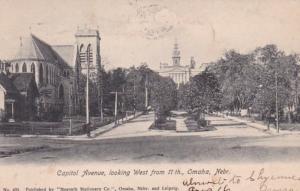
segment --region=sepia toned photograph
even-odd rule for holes
[[[300,156],[300,13],[300,1],[290,0],[239,1],[235,0],[190,0],[186,1],[156,0],[74,0],[27,0],[1,0],[0,16],[0,120],[0,165],[27,164],[83,164],[94,162],[118,164],[211,163],[217,162],[242,164],[247,163],[262,164],[270,162],[278,162],[282,163],[299,162]]]
[[[300,191],[300,184],[300,0],[78,0],[0,0],[0,191]]]

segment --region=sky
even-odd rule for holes
[[[101,54],[105,68],[109,68],[137,66],[145,61],[151,69],[158,69],[160,62],[172,63],[171,59],[174,42],[178,42],[181,53],[181,64],[188,65],[192,55],[198,64],[219,60],[226,50],[234,49],[242,53],[247,53],[259,46],[273,43],[288,53],[300,53],[300,0],[217,0],[50,0],[0,0],[0,59],[11,59],[20,45],[20,36],[25,36],[32,33],[49,44],[53,45],[62,44],[73,44],[75,40],[74,35],[78,27],[98,28],[101,36]]]

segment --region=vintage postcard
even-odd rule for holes
[[[300,0],[78,0],[0,0],[0,191],[300,191]]]

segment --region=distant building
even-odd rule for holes
[[[85,101],[84,90],[85,84],[81,84],[82,74],[86,74],[87,62],[89,62],[91,70],[90,77],[96,79],[100,67],[100,36],[98,30],[86,29],[78,29],[75,35],[75,43],[72,45],[58,45],[52,46],[32,34],[25,38],[20,38],[20,46],[16,55],[3,68],[3,72],[7,66],[8,68],[8,74],[10,74],[10,78],[15,85],[15,89],[17,89],[18,93],[26,97],[23,102],[27,99],[31,100],[33,95],[29,95],[26,89],[22,89],[22,86],[31,87],[32,79],[37,89],[36,95],[38,95],[35,106],[32,110],[36,110],[39,117],[47,116],[57,114],[62,115],[77,114]],[[2,65],[0,65],[1,70],[2,72]]]
[[[173,63],[174,64],[170,65],[167,63],[160,63],[160,67],[159,74],[164,77],[169,77],[179,86],[180,84],[184,84],[188,82],[190,78],[191,77],[201,72],[203,70],[202,66],[197,68],[196,63],[194,59],[194,57],[191,57],[190,63],[187,65],[181,65],[181,58],[180,54],[181,54],[177,43],[174,44],[174,49],[172,55],[172,59]]]

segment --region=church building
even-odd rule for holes
[[[60,117],[78,113],[85,100],[84,91],[85,84],[81,84],[82,74],[86,74],[85,71],[89,62],[90,74],[90,79],[98,79],[97,76],[100,66],[101,59],[100,56],[100,36],[98,30],[85,28],[83,29],[77,29],[75,36],[75,42],[71,45],[50,45],[33,34],[30,34],[28,37],[20,38],[20,47],[15,56],[11,59],[8,71],[10,76],[26,73],[33,76],[38,90],[39,96],[36,100],[37,113],[38,117],[43,118],[48,115],[62,115]]]

